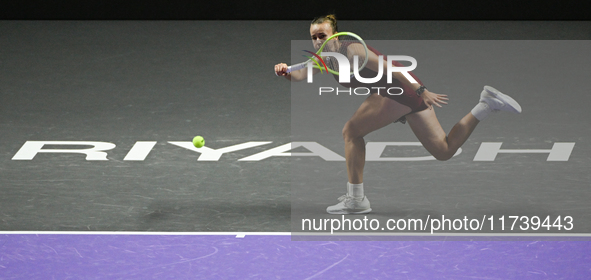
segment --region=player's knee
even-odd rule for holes
[[[343,128],[342,132],[343,138],[346,141],[351,140],[358,137],[362,137],[357,131],[355,128],[355,127],[351,121],[348,121]]]
[[[440,161],[446,161],[452,158],[454,154],[454,152],[448,151],[440,151],[442,152],[433,153],[434,158]]]

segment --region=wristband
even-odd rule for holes
[[[426,86],[422,85],[416,90],[416,94],[419,96],[423,93],[426,88],[427,90]]]

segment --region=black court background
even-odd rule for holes
[[[342,20],[589,20],[589,3],[572,0],[557,1],[553,0],[544,0],[533,3],[529,1],[502,0],[465,1],[444,0],[435,2],[426,0],[400,1],[377,0],[358,2],[327,0],[323,1],[301,0],[296,2],[286,1],[263,0],[254,2],[250,1],[166,1],[160,0],[147,2],[136,0],[131,0],[122,2],[91,0],[86,1],[62,0],[25,0],[21,1],[5,1],[0,4],[0,19],[89,20],[205,20],[309,20],[319,15],[335,12]]]
[[[279,62],[290,62],[290,40],[306,40],[309,21],[1,21],[0,27],[0,230],[187,231],[290,231],[290,168],[288,159],[279,157],[255,162],[243,162],[238,159],[290,142],[290,83],[273,76],[272,67]],[[362,34],[365,39],[438,40],[588,40],[591,36],[589,22],[554,22],[342,21],[339,28]],[[108,161],[87,161],[81,154],[39,154],[31,161],[14,161],[13,157],[26,141],[97,141],[113,143],[117,148],[108,151]],[[172,141],[189,141],[197,133],[205,137],[207,146],[216,149],[251,141],[273,141],[269,144],[224,155],[218,161],[206,162],[198,161],[199,154],[168,143]],[[156,145],[144,161],[132,162],[123,160],[136,141],[157,141]],[[584,148],[590,131],[573,127],[581,137],[575,141]],[[588,174],[576,173],[572,179],[588,185]]]

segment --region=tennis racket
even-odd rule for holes
[[[355,62],[357,60],[357,70],[360,71],[365,67],[368,61],[368,48],[362,38],[355,34],[350,32],[339,32],[326,39],[315,53],[308,51],[309,55],[303,55],[308,58],[308,60],[288,67],[286,73],[288,73],[302,69],[306,67],[311,62],[315,65],[312,67],[319,69],[321,72],[326,71],[335,75],[346,74],[352,76],[354,72]],[[339,53],[345,57],[349,63],[348,69],[345,69],[344,73],[339,73],[339,60],[332,56],[321,57],[321,52],[332,52]]]

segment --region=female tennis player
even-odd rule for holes
[[[433,110],[433,106],[441,107],[449,101],[447,95],[430,92],[414,74],[409,73],[419,83],[411,83],[401,72],[392,72],[392,83],[386,84],[387,76],[383,75],[382,79],[371,86],[372,88],[383,87],[399,87],[403,89],[403,94],[399,95],[380,94],[372,93],[361,105],[344,127],[342,132],[345,144],[345,153],[348,176],[347,193],[339,198],[340,203],[327,207],[327,212],[331,214],[362,214],[371,212],[370,202],[364,194],[363,181],[363,173],[365,161],[365,145],[364,136],[391,123],[399,121],[403,123],[407,122],[418,139],[426,149],[430,153],[438,160],[444,161],[450,159],[468,138],[478,124],[490,114],[498,111],[521,112],[521,106],[510,97],[489,86],[484,86],[478,104],[452,128],[447,136],[441,126]],[[315,18],[310,25],[310,33],[313,44],[318,49],[327,38],[338,32],[336,16],[332,15]],[[369,59],[365,68],[360,74],[363,77],[376,77],[378,72],[380,52],[368,46],[368,53]],[[278,63],[274,69],[276,74],[292,81],[300,81],[307,78],[307,68],[287,73],[288,65],[284,63]],[[352,76],[351,83],[341,85],[349,87],[370,87],[370,85],[358,83]],[[395,66],[403,65],[393,61]],[[313,73],[317,73],[321,70],[314,69]],[[386,61],[383,65],[386,74]]]

